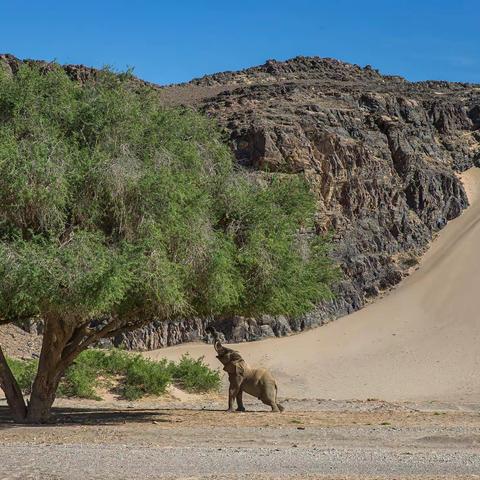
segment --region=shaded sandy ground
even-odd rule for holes
[[[269,367],[279,379],[279,396],[302,398],[366,399],[371,397],[389,400],[445,400],[464,401],[480,399],[480,201],[480,168],[473,168],[462,175],[471,205],[459,218],[452,221],[440,233],[418,268],[395,289],[382,299],[360,311],[319,328],[293,336],[235,345],[249,363]],[[197,357],[203,355],[212,366],[218,366],[212,347],[205,344],[186,344],[148,353],[149,357],[177,359],[186,351]]]
[[[228,479],[320,478],[337,479],[410,478],[480,478],[480,404],[409,403],[309,400],[285,400],[287,411],[283,414],[272,414],[256,403],[247,405],[251,412],[230,414],[217,410],[225,406],[211,397],[199,397],[191,404],[172,401],[163,403],[145,401],[134,404],[97,404],[62,401],[56,411],[56,424],[34,427],[14,425],[8,422],[5,409],[0,406],[0,479],[103,479],[107,480],[183,478]]]

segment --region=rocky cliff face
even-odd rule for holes
[[[200,110],[218,121],[224,129],[238,163],[251,170],[266,170],[285,174],[303,172],[310,181],[318,201],[317,230],[320,234],[333,232],[333,254],[344,272],[344,278],[336,287],[336,300],[318,306],[317,310],[302,318],[264,317],[256,319],[234,318],[217,322],[217,328],[231,341],[251,340],[264,336],[283,335],[317,325],[359,309],[381,292],[397,284],[426,248],[433,235],[469,205],[464,190],[456,174],[474,165],[480,166],[480,85],[442,82],[411,83],[400,77],[384,76],[369,66],[363,68],[331,59],[299,57],[285,62],[269,61],[263,65],[238,72],[221,73],[194,80],[186,84],[158,88],[160,101],[166,105],[187,105]],[[154,325],[114,341],[133,348],[156,348],[203,337],[207,320],[187,319],[167,325]],[[65,66],[72,79],[79,81],[96,72],[84,66]],[[18,61],[4,55],[4,62],[13,71]]]
[[[239,72],[220,73],[161,90],[162,101],[169,105],[190,105],[218,120],[225,130],[238,163],[246,168],[286,173],[303,172],[310,181],[318,199],[317,229],[319,233],[334,232],[334,254],[344,273],[344,279],[336,288],[337,300],[319,306],[316,312],[300,319],[272,318],[248,319],[234,318],[217,325],[231,341],[251,340],[266,335],[282,335],[318,324],[359,309],[381,292],[397,284],[426,248],[433,235],[449,221],[459,215],[468,204],[464,190],[456,174],[474,165],[480,165],[480,85],[439,82],[411,83],[399,77],[383,76],[369,66],[362,68],[330,59],[300,57],[284,62],[269,61],[264,65]],[[198,330],[199,337],[204,334],[203,325]]]

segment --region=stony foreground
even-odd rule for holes
[[[58,410],[55,425],[35,427],[8,424],[5,409],[0,409],[0,479],[75,479],[234,478],[480,478],[480,405],[420,404],[395,404],[376,401],[363,402],[301,401],[284,401],[288,411],[280,415],[270,414],[256,404],[249,406],[256,411],[240,414],[226,414],[219,402],[206,400],[201,407],[185,404],[164,404],[158,409],[146,402],[121,409],[108,407],[97,409],[69,404]]]

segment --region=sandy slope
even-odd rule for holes
[[[300,398],[314,397],[339,399],[376,397],[389,400],[430,399],[461,401],[478,400],[480,396],[480,170],[476,168],[464,173],[463,178],[471,203],[470,208],[459,218],[449,223],[436,239],[417,270],[386,297],[360,311],[320,328],[289,337],[235,345],[249,363],[268,366],[278,377],[280,396]],[[153,358],[167,357],[173,359],[188,351],[195,356],[204,355],[210,364],[217,366],[211,346],[204,344],[187,344],[148,353]]]

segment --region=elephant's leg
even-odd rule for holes
[[[260,398],[261,401],[265,404],[271,407],[273,413],[274,412],[279,412],[281,411],[276,402],[276,390],[275,386],[267,386],[263,394]]]
[[[266,405],[270,406],[272,410],[272,412],[280,412],[280,410],[274,400],[266,397],[261,397],[260,400]]]
[[[233,406],[234,406],[234,402],[238,394],[240,389],[238,385],[230,383],[229,391],[228,406],[228,412],[232,412],[234,411]]]
[[[280,410],[276,403],[272,400],[267,401],[269,402],[263,402],[265,403],[271,407],[273,413],[274,412],[280,412]]]
[[[278,401],[277,399],[278,391],[277,385],[275,383],[275,402],[280,412],[283,412],[285,409]]]
[[[240,389],[236,397],[237,403],[237,411],[245,412],[245,408],[243,404],[243,400],[242,396],[243,392],[242,389]]]

